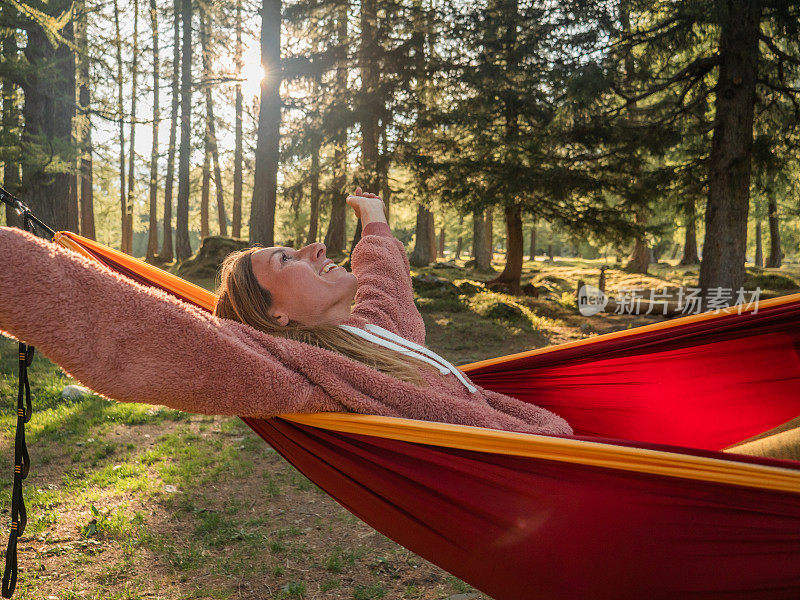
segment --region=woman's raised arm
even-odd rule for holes
[[[409,262],[403,244],[393,236],[385,218],[383,202],[373,195],[362,197],[358,188],[355,196],[348,197],[348,202],[362,221],[362,238],[353,251],[351,259],[353,272],[359,281],[352,315],[389,330],[419,344],[425,344],[425,325],[414,301]]]
[[[92,390],[116,401],[158,404],[193,413],[267,417],[286,412],[343,410],[293,366],[292,341],[274,338],[242,324],[218,318],[162,292],[134,282],[82,256],[18,229],[0,227],[0,330],[35,347]]]

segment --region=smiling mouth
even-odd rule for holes
[[[321,270],[319,275],[323,275],[327,273],[338,266],[333,262],[328,262]]]

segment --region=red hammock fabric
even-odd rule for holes
[[[733,314],[610,339],[521,358],[468,371],[471,379],[481,386],[542,406],[566,418],[577,434],[718,450],[770,429],[800,415],[800,301],[758,309],[758,313]]]
[[[794,599],[800,597],[800,492],[780,491],[540,459],[442,447],[309,427],[281,419],[242,419],[297,468],[357,516],[392,539],[499,600],[659,598]],[[547,407],[566,418],[576,430],[575,440],[616,444],[691,457],[714,457],[733,462],[773,466],[800,473],[800,463],[723,454],[715,451],[800,415],[800,303],[798,299],[751,314],[732,315],[649,330],[476,367],[468,373],[480,385]],[[145,284],[148,279],[87,248],[99,261]]]

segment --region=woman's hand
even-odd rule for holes
[[[372,222],[387,223],[385,212],[385,204],[377,195],[367,192],[363,192],[359,186],[355,191],[354,195],[348,196],[346,200],[348,205],[353,209],[357,218],[361,219],[362,228]]]

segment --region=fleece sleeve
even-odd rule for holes
[[[414,302],[409,262],[403,244],[391,235],[389,227],[384,223],[371,223],[366,226],[362,238],[356,246],[352,254],[352,270],[358,281],[358,289],[356,294],[353,315],[364,319],[369,323],[382,327],[420,344],[425,343],[425,327],[421,316]]]
[[[218,318],[158,290],[142,286],[82,256],[18,229],[0,227],[0,331],[34,346],[79,381],[101,395],[118,401],[157,404],[193,413],[267,417],[286,412],[309,412],[340,409],[321,389],[291,367],[292,342],[267,335],[239,323]]]

